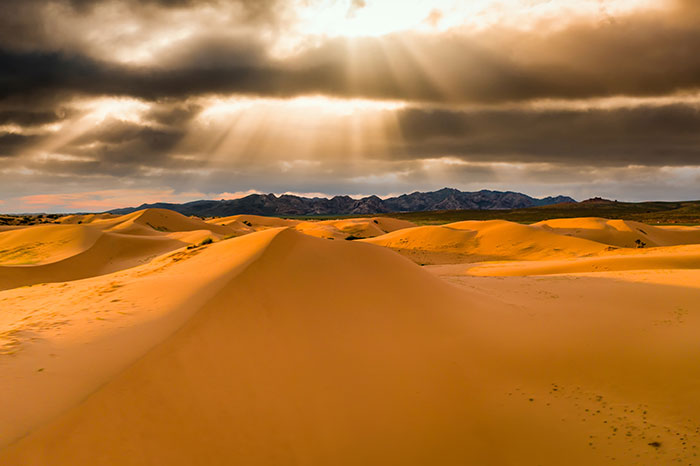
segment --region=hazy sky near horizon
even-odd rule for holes
[[[387,195],[440,188],[517,190],[536,196],[564,194],[580,199],[597,196],[626,200],[700,199],[700,0],[282,0],[25,0],[0,3],[0,211],[98,211],[156,201],[182,202],[202,198],[229,198],[253,192]]]

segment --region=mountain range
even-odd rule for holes
[[[217,217],[244,214],[250,214],[270,216],[311,216],[334,215],[359,215],[398,212],[409,212],[443,210],[462,210],[466,209],[487,210],[511,209],[577,202],[569,196],[562,196],[535,198],[521,193],[484,190],[473,192],[464,192],[456,189],[444,188],[434,192],[419,192],[383,199],[375,195],[357,199],[347,196],[336,196],[332,198],[310,198],[293,195],[253,194],[238,199],[222,200],[201,200],[180,204],[164,203],[146,204],[136,207],[122,208],[109,211],[109,213],[124,214],[147,208],[163,208],[173,210],[185,215],[195,215],[203,217]]]

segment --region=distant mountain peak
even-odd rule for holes
[[[181,204],[170,204],[166,203],[146,204],[136,207],[113,210],[109,213],[124,214],[147,208],[164,208],[173,210],[186,215],[196,215],[206,217],[212,217],[248,214],[275,216],[351,215],[442,210],[489,210],[512,209],[541,206],[576,201],[568,196],[534,198],[521,193],[484,190],[473,192],[464,192],[454,188],[445,187],[439,190],[430,192],[415,192],[385,199],[372,195],[358,200],[346,195],[338,195],[331,198],[308,198],[295,195],[253,194],[238,199],[220,200],[202,200]]]

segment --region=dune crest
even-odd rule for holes
[[[301,222],[293,226],[296,230],[311,236],[327,239],[357,239],[377,237],[397,230],[408,228],[415,227],[413,223],[401,220],[381,217],[363,218],[334,220]]]
[[[252,215],[238,215],[229,217],[210,219],[208,223],[234,228],[238,234],[244,234],[269,228],[290,227],[308,235],[326,239],[366,238],[378,236],[400,229],[414,227],[413,223],[407,221],[384,217],[362,218],[350,218],[331,220],[318,220],[310,221],[306,220],[284,219]]]
[[[110,218],[96,221],[92,223],[106,230],[126,234],[141,234],[150,235],[159,233],[182,232],[186,231],[207,230],[211,231],[213,234],[224,235],[231,233],[231,229],[224,226],[206,222],[197,218],[187,217],[176,212],[164,209],[148,209],[138,211],[115,218]]]
[[[246,227],[250,229],[250,231],[256,231],[267,228],[275,228],[293,226],[299,223],[297,220],[285,219],[255,215],[250,215],[243,214],[226,217],[210,219],[206,222],[209,223],[224,226],[234,226],[238,228]]]

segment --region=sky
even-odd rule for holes
[[[99,211],[157,201],[172,202],[240,197],[255,192],[312,195],[390,195],[443,188],[514,190],[537,196],[566,194],[580,200],[595,196],[631,201],[700,199],[700,2],[694,0],[96,0],[20,0],[0,3],[0,212],[42,212]]]

